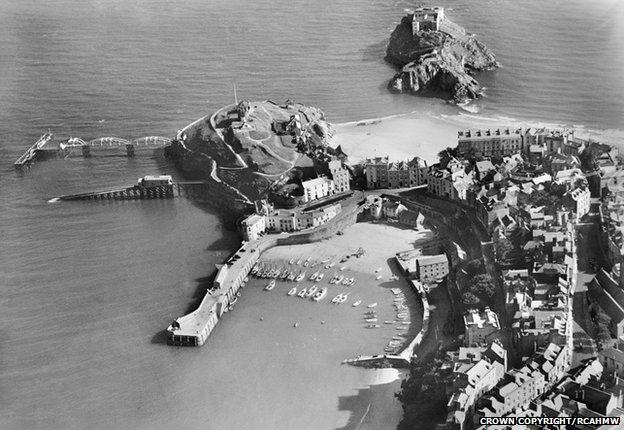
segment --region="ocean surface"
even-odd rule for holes
[[[134,428],[267,428],[276,429],[357,428],[356,405],[368,388],[368,376],[355,369],[335,366],[345,356],[335,353],[336,338],[318,335],[313,346],[291,347],[298,341],[288,322],[305,311],[280,305],[246,289],[235,311],[218,326],[206,347],[197,350],[163,346],[161,329],[196,302],[215,266],[239,243],[236,234],[223,229],[213,209],[182,199],[164,201],[48,204],[47,200],[57,195],[132,183],[141,175],[173,171],[158,151],[139,154],[133,159],[117,156],[45,161],[22,173],[14,172],[12,162],[48,128],[60,138],[115,136],[130,138],[152,135],[174,136],[176,130],[232,100],[234,82],[240,99],[294,100],[321,107],[333,123],[400,114],[441,117],[466,128],[472,121],[503,126],[527,121],[577,127],[596,139],[616,143],[624,141],[624,3],[615,0],[507,1],[479,0],[441,1],[449,17],[473,32],[495,52],[503,68],[476,77],[487,87],[487,97],[462,108],[434,99],[389,94],[384,86],[395,70],[383,61],[386,40],[403,14],[419,2],[386,0],[313,2],[298,0],[255,1],[223,0],[173,2],[140,0],[2,0],[0,12],[0,429]],[[260,314],[281,316],[265,326],[257,323]],[[333,324],[349,324],[344,316],[335,315]]]

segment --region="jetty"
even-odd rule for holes
[[[245,243],[229,258],[225,264],[217,266],[218,270],[212,289],[208,290],[197,309],[186,315],[175,319],[167,329],[167,340],[170,345],[181,346],[202,346],[223,314],[230,310],[238,292],[244,283],[245,279],[265,248],[273,245],[274,239],[264,241],[256,241],[252,243]]]
[[[191,195],[199,191],[208,184],[202,181],[191,181],[173,182],[172,177],[168,175],[159,175],[157,176],[145,176],[139,179],[137,184],[133,186],[108,190],[87,192],[60,196],[50,200],[50,202],[67,201],[94,200],[132,200],[155,199],[165,199],[183,195]]]
[[[15,169],[20,169],[31,164],[40,156],[41,152],[46,144],[51,141],[53,136],[49,130],[41,136],[36,142],[27,149],[25,153],[20,156],[14,163]]]
[[[131,140],[115,137],[102,137],[86,141],[80,138],[72,137],[59,143],[53,143],[53,134],[49,131],[44,134],[19,157],[14,163],[15,168],[19,169],[32,164],[38,160],[46,158],[67,158],[75,152],[79,150],[81,156],[85,158],[91,157],[95,151],[102,152],[118,152],[122,151],[129,157],[133,157],[138,149],[152,149],[163,148],[171,144],[172,139],[160,136],[147,136]]]

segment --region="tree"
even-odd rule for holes
[[[480,300],[477,296],[470,292],[466,292],[462,294],[462,303],[467,307],[474,307],[479,305],[481,301]]]
[[[465,270],[470,277],[475,276],[475,275],[484,273],[484,267],[482,261],[479,259],[474,259],[469,261],[466,265]]]
[[[497,293],[496,286],[495,286],[491,277],[489,274],[480,274],[473,277],[470,281],[468,291],[476,296],[484,302],[490,305],[494,303]]]
[[[503,236],[496,241],[495,246],[495,250],[497,259],[500,264],[506,266],[515,265],[518,261],[520,257],[520,253],[515,247],[513,243],[508,239]]]

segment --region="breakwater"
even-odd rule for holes
[[[230,310],[249,273],[264,251],[276,246],[308,243],[326,239],[356,223],[358,214],[365,208],[362,204],[340,214],[326,224],[305,232],[265,236],[255,241],[243,242],[241,246],[224,264],[219,266],[212,288],[208,290],[197,309],[188,314],[175,319],[167,329],[167,340],[170,345],[183,346],[203,346],[221,316],[226,312]]]

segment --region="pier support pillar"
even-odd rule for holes
[[[82,145],[81,148],[83,157],[87,158],[91,156],[91,147],[88,145]]]

